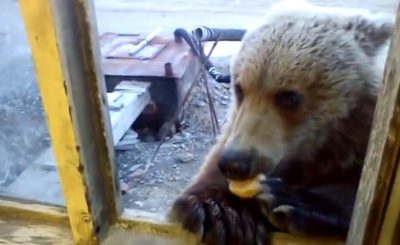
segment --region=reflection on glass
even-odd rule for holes
[[[51,144],[35,73],[35,70],[17,0],[1,0],[0,5],[1,13],[0,20],[0,45],[0,99],[0,195],[60,205],[64,204],[63,196],[54,158],[51,148]]]

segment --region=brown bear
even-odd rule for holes
[[[248,31],[242,41],[241,48],[232,60],[231,69],[233,100],[228,122],[225,129],[209,153],[199,173],[190,185],[173,204],[168,217],[180,223],[184,229],[197,235],[204,244],[267,244],[269,231],[279,231],[314,236],[331,236],[346,239],[359,180],[365,156],[378,93],[382,80],[382,53],[388,45],[393,30],[394,18],[382,14],[328,7],[319,7],[296,0],[281,2],[269,9],[261,24]],[[250,198],[239,197],[230,191],[228,182],[253,179],[261,173],[267,177],[258,181],[260,189]]]

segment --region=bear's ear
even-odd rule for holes
[[[363,50],[368,56],[375,56],[378,52],[380,48],[384,46],[391,37],[393,32],[394,26],[394,20],[388,17],[384,16],[374,16],[372,17],[358,16],[356,17],[351,17],[345,26],[346,30],[354,31],[354,37],[357,42]]]

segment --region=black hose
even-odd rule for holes
[[[210,67],[212,68],[208,69],[208,72],[213,79],[220,83],[230,83],[230,75],[228,74],[224,74],[218,71],[215,67]]]
[[[230,83],[230,75],[221,73],[211,62],[206,56],[201,48],[199,47],[198,42],[205,41],[216,41],[217,39],[220,41],[240,41],[245,33],[245,30],[237,29],[224,29],[210,28],[202,26],[194,30],[194,35],[187,32],[185,29],[181,28],[176,29],[174,32],[175,39],[179,41],[179,40],[183,39],[190,47],[196,56],[200,58],[209,74],[215,80],[220,83]]]
[[[241,29],[227,29],[215,28],[211,28],[204,26],[202,26],[195,29],[194,33],[197,39],[201,41],[214,41],[218,38],[219,41],[241,41],[246,31],[247,30]]]
[[[194,37],[190,34],[184,29],[183,28],[179,28],[174,31],[174,33],[175,39],[178,40],[184,39],[186,42],[190,47],[194,53],[198,56],[199,56],[199,52],[198,47],[195,46],[195,42]]]

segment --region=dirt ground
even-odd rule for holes
[[[50,145],[45,118],[37,86],[34,67],[23,24],[19,11],[17,0],[0,0],[0,6],[3,10],[0,19],[0,55],[4,58],[0,60],[0,163],[0,189],[12,181],[45,149]],[[194,91],[185,111],[184,122],[185,127],[183,131],[175,135],[164,143],[153,165],[145,173],[143,169],[156,149],[157,142],[139,142],[131,150],[117,153],[117,158],[123,189],[124,206],[163,214],[172,201],[185,187],[201,165],[205,155],[213,143],[213,139],[204,87],[198,86]],[[97,21],[100,34],[106,32],[133,33],[147,33],[159,26],[163,27],[162,34],[171,35],[175,28],[181,27],[190,30],[199,26],[245,28],[257,21],[266,8],[278,0],[256,0],[252,1],[238,0],[193,0],[189,1],[179,0],[160,1],[156,0],[95,0]],[[398,0],[350,0],[310,0],[321,5],[357,7],[386,12],[395,13]],[[227,86],[210,81],[215,105],[220,123],[223,124],[230,97],[229,90]],[[229,61],[229,55],[214,61],[226,71]]]

